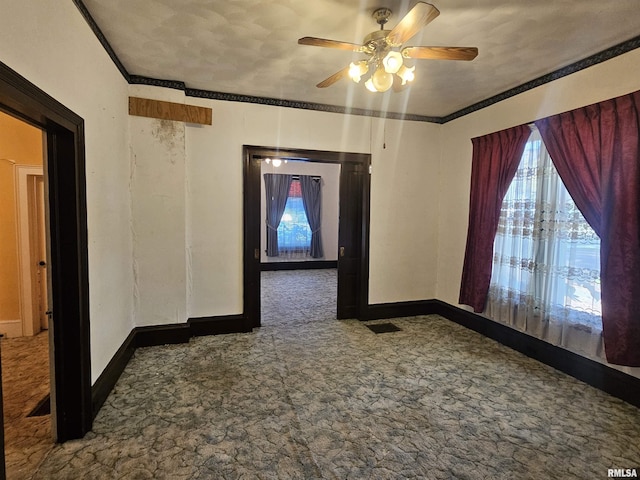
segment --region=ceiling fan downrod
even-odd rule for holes
[[[383,30],[385,25],[388,21],[392,13],[392,11],[388,8],[385,7],[381,8],[375,9],[372,15],[376,22],[380,25],[380,29]]]

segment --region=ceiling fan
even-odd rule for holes
[[[371,72],[370,76],[365,82],[366,88],[373,92],[384,92],[393,86],[396,91],[401,90],[403,86],[414,79],[415,66],[410,67],[404,64],[404,59],[423,59],[472,60],[479,54],[476,47],[401,46],[441,13],[434,5],[424,2],[418,2],[400,21],[392,30],[385,30],[384,27],[392,13],[389,8],[377,8],[372,15],[381,28],[369,34],[363,40],[362,45],[313,37],[303,37],[298,40],[298,44],[340,49],[366,54],[367,58],[354,62],[317,84],[317,88],[324,88],[332,85],[345,76],[349,76],[354,82],[359,83],[362,77]]]

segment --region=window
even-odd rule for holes
[[[497,235],[495,239],[493,265],[487,313],[527,331],[543,333],[557,325],[565,325],[587,332],[599,334],[602,330],[600,292],[600,240],[575,205],[555,169],[538,132],[534,130],[527,144],[518,170],[503,201]],[[552,343],[563,343],[565,331],[558,328]]]
[[[294,257],[304,257],[309,255],[312,235],[303,204],[300,181],[295,179],[291,183],[288,197],[283,215],[277,230],[278,238],[279,254]]]

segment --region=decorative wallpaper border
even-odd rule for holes
[[[89,26],[107,53],[127,82],[130,82],[130,75],[118,57],[103,33],[84,4],[82,0],[72,0]]]
[[[368,109],[350,108],[333,105],[230,93],[188,88],[184,82],[175,80],[164,80],[130,74],[119,59],[112,47],[84,4],[82,0],[72,0],[85,19],[105,50],[128,83],[154,86],[182,90],[188,96],[215,100],[239,102],[319,111],[333,113],[355,115],[443,124],[472,113],[532,89],[631,51],[640,47],[640,35],[569,65],[486,99],[445,116],[441,117],[396,113]]]
[[[383,112],[375,110],[343,107],[333,105],[264,97],[246,95],[188,88],[183,82],[178,81],[157,79],[134,75],[130,75],[129,84],[139,84],[183,90],[187,96],[216,100],[249,103],[274,106],[311,110],[333,113],[356,115],[425,122],[440,123],[440,117],[434,117],[411,114],[403,114],[391,112]]]
[[[542,85],[556,80],[628,52],[640,47],[640,35],[631,39],[562,68],[548,74],[542,76],[477,103],[471,105],[441,118],[443,124],[450,121],[469,114],[484,108]]]

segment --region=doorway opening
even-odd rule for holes
[[[352,153],[269,148],[244,146],[244,318],[248,328],[261,326],[262,261],[265,248],[262,240],[265,227],[265,214],[261,207],[264,194],[261,166],[266,158],[290,162],[306,162],[339,166],[336,190],[338,194],[337,242],[333,248],[336,267],[336,297],[335,319],[362,318],[366,312],[368,297],[369,219],[370,178],[369,173],[370,155]]]
[[[4,337],[2,348],[3,382],[3,403],[7,473],[10,478],[26,477],[37,467],[53,444],[50,414],[50,389],[48,317],[47,232],[48,203],[45,192],[46,188],[43,170],[46,139],[42,130],[0,111],[0,221],[3,226],[0,256],[2,263],[0,270],[0,332]]]
[[[52,436],[55,441],[60,442],[82,437],[91,429],[93,418],[90,360],[87,222],[85,171],[84,120],[8,67],[0,62],[0,111],[42,130],[46,138],[43,175],[47,187],[49,246],[49,253],[46,268],[51,287],[48,293],[51,316],[48,325],[51,337],[50,362],[50,400]],[[4,437],[0,435],[0,471],[4,474]],[[5,429],[0,424],[0,433]]]
[[[283,161],[263,159],[261,163],[261,284],[261,326],[292,326],[304,323],[335,320],[337,313],[337,269],[339,246],[339,190],[341,165],[337,163],[298,161]],[[280,181],[289,184],[289,188],[282,192],[283,198],[269,201],[267,197],[267,181],[271,189]],[[279,206],[285,208],[278,222],[269,218]],[[268,246],[268,242],[277,241],[277,245]],[[271,230],[276,235],[268,235]]]

